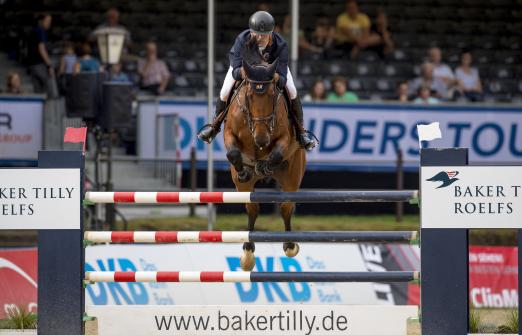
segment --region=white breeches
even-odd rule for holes
[[[220,92],[220,99],[223,101],[227,101],[229,95],[233,87],[235,80],[232,75],[233,68],[229,66],[229,69],[224,80],[223,86]],[[297,90],[294,83],[293,78],[291,74],[290,69],[287,69],[287,78],[286,87],[288,91],[291,101],[297,97]]]

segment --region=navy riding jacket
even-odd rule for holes
[[[280,77],[280,81],[286,82],[289,57],[288,45],[281,35],[272,31],[272,41],[264,50],[262,54],[264,59],[269,63],[273,62],[277,59],[279,59],[276,71]],[[250,40],[250,31],[248,28],[237,36],[234,44],[230,50],[229,55],[230,65],[233,69],[233,78],[239,81],[241,78],[240,70],[242,66],[242,57],[241,52],[244,45]]]

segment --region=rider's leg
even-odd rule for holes
[[[303,120],[303,111],[300,99],[297,93],[297,90],[294,83],[293,78],[290,72],[290,69],[288,69],[287,74],[287,81],[286,86],[291,102],[291,111],[294,115],[297,122],[296,129],[298,133],[301,144],[306,150],[310,150],[314,148],[317,144],[316,140],[304,129]]]
[[[214,119],[211,124],[205,125],[198,133],[197,137],[203,141],[209,143],[211,143],[214,138],[220,130],[221,126],[222,120],[219,119],[220,114],[224,112],[226,108],[226,102],[231,91],[233,87],[235,81],[232,75],[232,67],[230,67],[227,73],[221,90],[220,95],[216,103],[216,107]]]

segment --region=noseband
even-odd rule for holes
[[[250,100],[245,92],[245,105],[241,104],[239,97],[239,93],[236,97],[239,106],[242,111],[246,114],[247,118],[248,125],[251,132],[253,135],[256,123],[262,123],[266,125],[269,130],[269,134],[272,135],[275,129],[276,123],[276,107],[279,100],[283,92],[274,84],[274,91],[277,93],[272,96],[272,112],[270,115],[261,117],[253,117],[250,108]],[[273,85],[274,81],[273,80],[265,81],[257,81],[246,78],[245,80],[253,89],[255,94],[264,94],[272,82]]]

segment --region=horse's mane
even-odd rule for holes
[[[250,38],[247,43],[243,46],[242,51],[243,60],[249,64],[251,65],[255,65],[266,64],[259,50],[259,48],[256,40],[254,37],[250,37]]]

